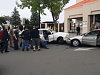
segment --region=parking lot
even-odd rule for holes
[[[98,47],[84,47],[86,46],[78,47],[72,47],[68,45],[64,44],[65,45],[52,44],[50,44],[48,45],[49,49],[47,49],[41,48],[41,51],[37,51],[33,52],[32,50],[28,51],[24,51],[24,52],[20,50],[16,51],[9,49],[10,51],[9,53],[5,53],[1,54],[0,52],[0,75],[100,75],[100,48]]]

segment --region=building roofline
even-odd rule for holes
[[[78,7],[82,6],[87,3],[95,1],[98,1],[96,0],[84,0],[71,6],[64,9],[65,10]]]

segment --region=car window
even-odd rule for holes
[[[44,30],[43,33],[49,35],[51,35],[51,32],[47,30]]]
[[[97,29],[96,31],[92,31],[87,34],[87,36],[97,36],[99,32]]]

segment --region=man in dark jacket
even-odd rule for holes
[[[31,31],[31,35],[32,41],[33,51],[37,50],[36,49],[36,45],[38,47],[38,51],[40,51],[40,38],[38,28],[35,28],[33,25],[33,29]]]
[[[3,25],[3,33],[2,40],[3,44],[2,45],[1,52],[2,54],[5,50],[5,52],[9,52],[8,49],[8,45],[9,35],[7,30]]]
[[[77,33],[77,35],[80,35],[80,29],[79,25],[76,29]]]
[[[1,26],[0,29],[0,51],[2,47],[2,41],[3,31]]]
[[[19,48],[18,44],[19,34],[19,27],[16,27],[16,31],[15,29],[14,33],[13,37],[14,36],[13,38],[14,42],[14,50],[18,50]]]
[[[26,26],[25,29],[22,33],[21,35],[23,40],[22,43],[22,51],[24,51],[25,47],[28,52],[29,48],[29,43],[31,36],[30,37],[30,32]]]

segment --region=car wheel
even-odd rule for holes
[[[76,47],[80,45],[80,41],[78,40],[72,40],[71,45],[72,43],[72,46]]]
[[[63,44],[64,42],[63,38],[61,37],[57,39],[57,43],[59,44]]]

